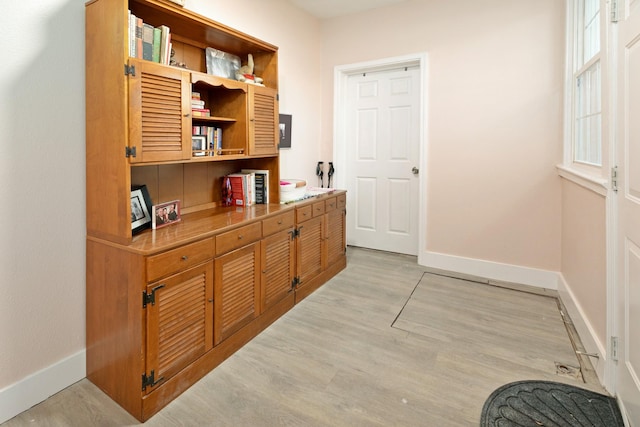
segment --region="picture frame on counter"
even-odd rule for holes
[[[133,185],[131,188],[131,221],[132,235],[137,234],[146,229],[152,227],[151,205],[152,207],[151,199],[146,185]]]
[[[161,228],[181,221],[181,215],[180,210],[181,206],[180,200],[174,200],[163,204],[154,205],[152,209],[152,228],[155,229]]]

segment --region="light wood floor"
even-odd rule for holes
[[[477,426],[484,401],[494,389],[508,382],[526,379],[541,379],[564,382],[603,392],[597,383],[584,384],[581,380],[556,373],[556,362],[573,367],[579,365],[554,298],[427,273],[412,257],[354,248],[348,248],[348,268],[322,287],[148,421],[151,426]],[[1,427],[28,426],[125,426],[140,424],[85,379],[5,423]]]

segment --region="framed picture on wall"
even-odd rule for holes
[[[291,148],[291,134],[292,120],[292,116],[287,114],[279,114],[279,133],[280,137],[279,142],[279,148]]]
[[[136,234],[152,226],[151,207],[151,200],[146,185],[135,185],[131,187],[131,220],[132,234]]]

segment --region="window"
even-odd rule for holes
[[[576,0],[574,4],[574,18],[573,99],[573,145],[573,162],[596,166],[602,166],[602,102],[601,61],[600,0]]]

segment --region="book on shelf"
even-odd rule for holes
[[[142,27],[142,57],[144,60],[153,61],[153,45],[154,31],[154,27],[149,24],[143,22]]]
[[[191,93],[192,100],[200,100],[201,98],[201,94],[199,92],[193,91]]]
[[[141,17],[136,17],[135,38],[136,42],[136,46],[135,57],[138,58],[142,58],[143,50],[143,21]]]
[[[192,98],[191,103],[192,108],[203,109],[205,106],[205,100],[195,99]]]
[[[269,170],[249,169],[242,169],[240,173],[250,173],[254,176],[253,182],[255,198],[255,204],[269,204]]]
[[[158,63],[160,62],[160,53],[161,33],[161,29],[159,28],[153,28],[153,34],[152,57],[152,61]]]
[[[160,47],[160,64],[168,64],[168,59],[170,55],[170,28],[165,25],[161,25],[160,28],[161,32]]]
[[[236,206],[248,206],[250,201],[248,193],[248,174],[237,173],[233,173],[226,176],[229,180],[231,187],[231,205]]]
[[[128,14],[128,26],[129,48],[129,57],[136,57],[136,39],[135,35],[136,27],[136,19],[137,19],[135,15],[129,11]]]
[[[195,117],[210,117],[210,110],[208,109],[192,109],[192,116]]]

